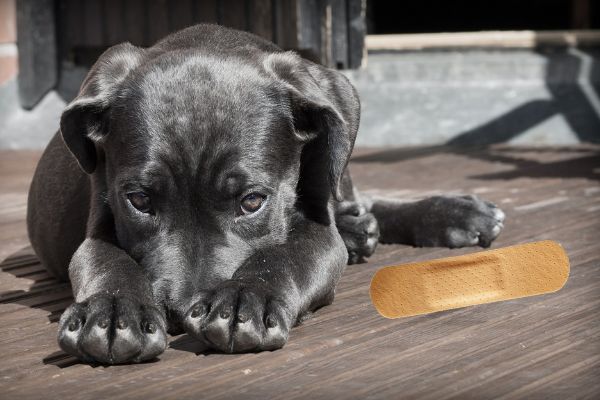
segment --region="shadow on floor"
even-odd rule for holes
[[[473,147],[443,146],[432,146],[428,147],[386,150],[352,157],[352,164],[371,163],[390,163],[406,161],[419,158],[433,156],[437,154],[453,154],[494,163],[500,163],[512,166],[512,170],[495,173],[467,176],[471,179],[492,180],[498,179],[502,180],[515,179],[523,177],[538,178],[581,178],[598,181],[600,180],[600,147],[580,148],[574,149],[567,147],[539,148],[533,147],[505,147],[501,148],[484,146]],[[535,154],[536,158],[543,158],[553,154],[572,157],[567,159],[542,161],[531,158],[530,154]]]
[[[71,288],[69,282],[61,282],[48,274],[30,247],[25,247],[7,258],[0,263],[0,271],[10,274],[17,278],[24,278],[34,281],[27,290],[20,289],[0,292],[0,304],[19,304],[32,308],[41,309],[47,311],[49,321],[53,323],[57,322],[65,308],[60,305],[72,302]]]
[[[0,271],[12,275],[17,278],[25,278],[33,281],[27,290],[11,290],[0,292],[0,304],[17,304],[46,311],[48,319],[51,323],[57,323],[65,308],[72,300],[71,288],[69,283],[59,281],[48,274],[35,255],[30,247],[25,247],[7,258],[0,263]],[[61,351],[57,351],[43,358],[42,363],[64,368],[81,363],[77,359]]]
[[[66,306],[72,302],[72,291],[69,283],[58,281],[47,273],[29,246],[14,253],[0,263],[0,271],[10,274],[18,278],[26,278],[34,281],[27,290],[12,290],[0,292],[0,304],[18,304],[33,308],[44,310],[48,312],[48,318],[51,323],[57,323]],[[222,354],[211,350],[186,334],[181,336],[170,342],[169,347],[177,350],[189,352],[199,355]],[[79,364],[84,364],[74,357],[60,350],[52,353],[43,358],[42,362],[47,365],[52,365],[62,369]],[[154,362],[159,360],[155,359],[146,362]],[[102,365],[91,365],[96,368]]]
[[[196,339],[192,337],[187,334],[185,334],[175,339],[169,343],[169,348],[172,348],[176,350],[190,352],[196,355],[223,354],[225,354],[221,352],[215,351],[210,349],[205,345]]]
[[[539,48],[534,51],[547,60],[545,75],[545,84],[551,99],[539,99],[528,102],[475,128],[459,134],[446,144],[451,145],[464,145],[468,146],[504,143],[517,137],[528,130],[556,115],[561,115],[569,126],[570,130],[574,133],[581,142],[600,143],[600,105],[598,85],[600,81],[600,67],[597,61],[599,56],[597,52],[590,49],[568,48],[561,49],[545,48]]]

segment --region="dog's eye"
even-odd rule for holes
[[[142,192],[134,192],[129,194],[128,192],[127,197],[132,206],[141,212],[145,213],[149,213],[151,209],[151,202],[149,196]]]
[[[261,207],[266,197],[258,193],[250,193],[244,197],[241,201],[241,209],[244,214],[250,214],[258,211]]]

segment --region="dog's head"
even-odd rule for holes
[[[228,278],[257,249],[285,242],[293,221],[299,214],[325,224],[330,223],[329,199],[340,196],[340,181],[352,149],[358,124],[358,100],[352,87],[342,75],[306,61],[291,53],[252,52],[224,55],[213,55],[188,49],[159,53],[124,44],[109,49],[92,68],[83,84],[79,95],[65,110],[61,119],[61,132],[64,141],[84,171],[93,175],[96,196],[93,200],[109,236],[113,235],[124,250],[147,270],[160,297],[178,303],[189,301],[193,293]]]

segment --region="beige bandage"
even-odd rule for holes
[[[542,294],[557,291],[565,284],[569,275],[569,260],[561,245],[553,241],[543,241],[479,252],[471,254],[428,261],[385,267],[377,271],[371,282],[370,291],[371,300],[380,314],[387,318],[398,318],[481,304]]]

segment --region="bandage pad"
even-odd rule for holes
[[[371,282],[370,291],[371,300],[380,314],[387,318],[397,318],[417,315],[481,304],[537,295],[556,291],[563,287],[569,276],[569,260],[561,245],[553,241],[542,241],[479,252],[471,254],[428,261],[385,267],[377,271]]]

